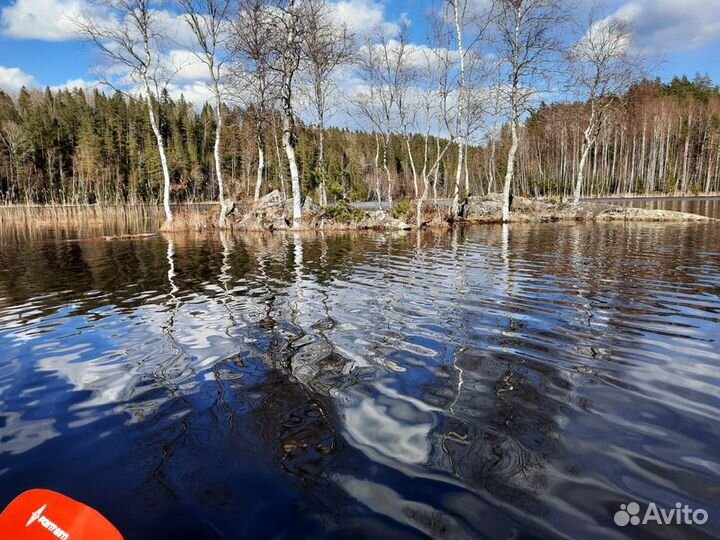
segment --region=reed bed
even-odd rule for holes
[[[11,233],[25,237],[32,236],[47,236],[84,238],[157,232],[164,220],[162,208],[155,206],[136,205],[116,206],[84,205],[49,205],[45,206],[25,205],[15,205],[11,206],[0,206],[0,233]]]

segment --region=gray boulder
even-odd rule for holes
[[[283,207],[283,201],[281,193],[277,190],[274,190],[259,199],[254,205],[256,208],[261,209],[275,207]]]
[[[306,213],[315,213],[320,211],[321,207],[317,204],[309,196],[305,198],[301,208]],[[288,214],[291,214],[293,210],[293,198],[289,198],[284,202],[284,207]]]

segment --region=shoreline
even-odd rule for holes
[[[698,195],[690,194],[661,194],[639,195],[628,194],[618,195],[606,195],[580,198],[580,203],[609,202],[618,202],[627,201],[631,202],[678,201],[705,201],[720,200],[720,193],[712,193]],[[47,204],[31,203],[9,203],[1,202],[0,211],[4,209],[45,209],[49,208],[66,209],[84,209],[101,208],[105,209],[126,208],[157,208],[162,209],[162,203],[143,202],[137,203],[126,202],[120,203],[51,203]],[[219,207],[220,203],[216,201],[187,201],[170,203],[172,208],[179,209],[204,206],[209,207]],[[353,201],[349,203],[361,209],[373,210],[377,209],[377,201]],[[537,198],[525,197],[527,199],[541,202],[560,199],[560,196],[542,196]],[[437,202],[441,204],[452,199],[438,198]],[[434,199],[427,199],[425,204],[432,204]],[[388,204],[384,200],[383,205]]]
[[[664,195],[630,196],[606,196],[587,198],[582,198],[581,202],[593,203],[594,202],[621,202],[625,201],[632,202],[674,202],[711,201],[720,200],[720,194],[709,194],[705,195]]]
[[[448,228],[460,224],[502,224],[502,195],[493,194],[483,197],[470,197],[462,202],[459,217],[452,216],[447,208],[429,203],[423,206],[421,215],[417,214],[416,201],[405,201],[390,209],[363,210],[344,202],[326,207],[317,206],[309,198],[304,201],[302,223],[299,228],[292,228],[292,204],[281,198],[279,192],[273,192],[250,205],[234,205],[227,229],[243,231],[350,230],[410,230],[434,228]],[[632,221],[637,222],[712,222],[714,218],[697,214],[658,209],[649,209],[598,202],[569,203],[562,201],[548,201],[515,197],[512,203],[509,223],[596,222]],[[217,212],[211,210],[203,216],[179,214],[170,225],[166,224],[160,229],[164,232],[191,230],[221,229],[217,225]]]
[[[427,229],[447,229],[459,225],[486,224],[502,224],[502,198],[495,194],[482,197],[470,197],[461,203],[461,218],[453,219],[447,207],[426,200],[420,225],[416,223],[416,201],[400,201],[394,208],[365,210],[346,202],[320,207],[309,198],[304,201],[302,226],[298,229],[292,228],[292,201],[281,199],[279,192],[272,192],[254,203],[234,203],[232,213],[227,215],[227,226],[221,229],[218,224],[218,204],[175,205],[176,210],[173,222],[169,226],[165,222],[162,207],[153,205],[50,205],[36,206],[0,205],[0,226],[43,229],[52,228],[104,229],[111,233],[102,237],[124,237],[134,230],[145,234],[222,231],[257,232],[294,231],[389,231]],[[584,200],[577,204],[549,199],[533,199],[514,197],[509,223],[659,222],[666,223],[716,222],[717,219],[699,214],[619,205],[623,201],[657,201],[657,198],[609,199]],[[720,196],[703,196],[685,200],[720,200]],[[668,197],[660,200],[675,201],[679,198]]]

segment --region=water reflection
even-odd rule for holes
[[[664,225],[505,225],[408,234],[335,235],[171,236],[118,241],[5,240],[14,246],[1,252],[0,289],[0,503],[33,485],[51,486],[92,502],[119,524],[129,538],[183,537],[220,538],[371,537],[375,538],[622,537],[611,521],[614,508],[630,499],[673,506],[676,500],[717,512],[718,447],[720,304],[720,238],[716,224]],[[640,538],[719,537],[712,522],[700,531],[675,528],[622,532]]]

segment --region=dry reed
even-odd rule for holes
[[[0,232],[20,234],[26,236],[35,233],[39,236],[52,232],[59,236],[88,237],[156,232],[164,219],[160,207],[135,205],[121,206],[80,205],[72,206],[49,205],[45,206],[25,205],[14,205],[12,206],[0,206]]]

